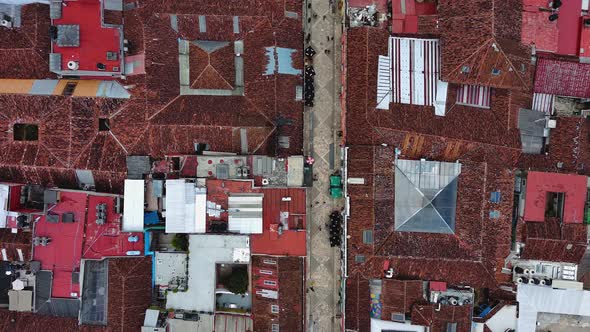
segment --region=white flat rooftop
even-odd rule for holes
[[[189,258],[188,269],[189,273],[188,284],[188,291],[175,293],[169,292],[167,296],[166,308],[213,312],[215,311],[216,263],[232,263],[249,264],[249,236],[231,235],[189,235]]]

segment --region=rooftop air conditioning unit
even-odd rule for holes
[[[262,185],[264,186],[268,186],[269,184],[269,180],[267,178],[263,178],[262,181]]]

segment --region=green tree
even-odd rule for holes
[[[225,287],[231,292],[235,294],[243,294],[247,293],[249,281],[247,269],[246,267],[236,267],[238,268],[233,268],[232,273],[223,280],[222,281]]]
[[[172,245],[176,250],[183,251],[187,251],[188,249],[189,242],[187,234],[175,234],[175,235],[172,241]]]

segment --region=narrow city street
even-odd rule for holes
[[[342,18],[336,1],[316,0],[309,0],[305,6],[304,28],[306,39],[305,47],[312,46],[317,53],[313,58],[313,64],[316,73],[314,106],[305,108],[305,140],[304,147],[306,155],[311,155],[315,160],[313,167],[315,181],[312,188],[308,190],[308,248],[307,325],[309,331],[341,331],[341,321],[339,297],[340,281],[340,255],[339,248],[330,246],[328,221],[331,211],[342,209],[343,199],[332,199],[329,192],[330,186],[329,177],[340,169],[340,114],[341,110],[339,97],[341,89],[340,76],[341,50]]]

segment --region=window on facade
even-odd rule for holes
[[[15,141],[38,141],[38,125],[34,124],[22,124],[16,123],[18,124],[14,124],[13,131],[13,137]]]
[[[363,243],[368,244],[372,244],[373,242],[373,231],[371,230],[363,230]]]
[[[365,262],[365,256],[361,255],[356,255],[355,258],[355,262],[357,263],[361,263]]]
[[[463,67],[462,65],[461,72],[464,73],[469,73],[470,71],[470,67],[465,65]]]
[[[274,273],[270,270],[260,270],[260,274],[271,275]]]
[[[495,203],[499,203],[501,200],[501,193],[497,191],[493,192],[492,192],[490,196],[490,202]]]
[[[500,212],[496,210],[492,210],[491,212],[490,210],[489,217],[492,219],[496,219],[500,217]]]
[[[279,324],[274,323],[270,326],[272,326],[272,332],[279,332]]]
[[[497,76],[501,74],[501,70],[496,68],[493,68],[492,71],[492,75]]]
[[[276,286],[276,282],[274,281],[268,280],[264,280],[264,285],[272,286]]]
[[[266,264],[276,265],[276,261],[275,260],[265,259],[264,258],[263,263]]]
[[[274,313],[279,313],[279,306],[277,305],[271,305],[271,312]]]

